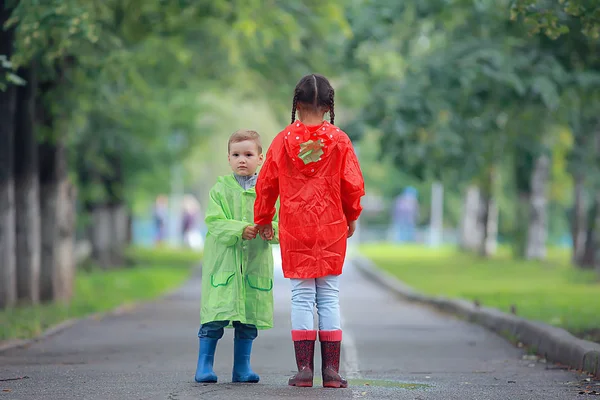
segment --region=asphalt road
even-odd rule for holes
[[[364,278],[349,264],[342,278],[341,298],[344,330],[343,371],[350,382],[349,389],[324,389],[318,386],[300,389],[286,386],[295,367],[289,320],[289,284],[277,269],[275,287],[275,329],[261,332],[255,344],[253,356],[253,369],[262,376],[259,384],[231,384],[232,332],[228,331],[217,349],[215,368],[220,384],[200,385],[193,381],[197,352],[197,333],[199,316],[200,282],[197,276],[175,293],[155,302],[100,319],[87,319],[58,334],[24,349],[13,349],[0,354],[0,399],[39,400],[96,399],[100,400],[143,399],[181,400],[186,399],[456,399],[546,400],[587,398],[578,394],[584,377],[542,362],[530,360],[524,352],[484,329],[422,307],[403,302]],[[320,355],[317,351],[315,365],[320,366]]]

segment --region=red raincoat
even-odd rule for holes
[[[357,220],[362,210],[360,199],[365,194],[363,177],[351,141],[345,133],[327,121],[317,126],[307,126],[297,120],[277,135],[268,150],[265,163],[260,172],[256,186],[255,223],[261,225],[269,224],[274,216],[276,199],[280,196],[279,225],[279,236],[284,276],[288,278],[313,278],[341,274],[346,252],[347,236],[347,221]],[[315,161],[307,164],[298,156],[308,140],[322,141],[321,149],[316,151]]]

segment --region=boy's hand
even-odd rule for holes
[[[258,227],[260,235],[263,240],[268,241],[273,240],[274,236],[274,231],[272,226],[271,224],[269,225],[262,225]]]
[[[257,226],[249,226],[245,228],[242,235],[242,239],[245,240],[252,240],[256,238],[258,231]]]
[[[347,236],[348,238],[352,237],[356,229],[356,220],[354,221],[349,221],[348,224],[348,232]]]

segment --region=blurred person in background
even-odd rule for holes
[[[412,242],[416,242],[416,226],[419,215],[418,193],[415,188],[410,186],[405,188],[402,194],[397,197],[393,209],[392,221],[394,234],[394,240],[399,243]]]
[[[198,228],[198,219],[200,215],[200,204],[193,195],[184,195],[182,203],[182,226],[181,228],[184,246],[191,248],[196,249],[203,247],[203,240]]]
[[[153,211],[153,222],[155,229],[155,244],[159,245],[163,243],[166,238],[166,223],[168,216],[168,200],[167,196],[163,195],[159,195],[156,199]]]

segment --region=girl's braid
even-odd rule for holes
[[[330,122],[333,126],[335,117],[334,104],[334,89],[330,87],[329,94],[329,104]]]
[[[293,102],[293,104],[291,116],[291,123],[294,123],[296,119],[296,113],[299,90],[297,86],[294,93]]]
[[[312,76],[314,84],[314,91],[313,106],[316,110],[319,106],[319,100],[318,81],[316,76],[314,75],[316,74],[312,74]]]

